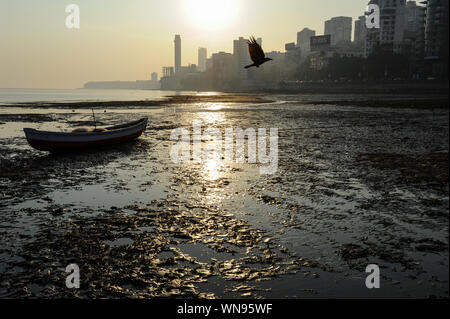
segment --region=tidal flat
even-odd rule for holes
[[[0,298],[405,298],[448,298],[449,198],[448,175],[449,121],[448,98],[425,97],[422,105],[417,97],[400,96],[316,95],[222,95],[191,98],[172,97],[164,101],[47,103],[0,106]],[[205,128],[278,128],[278,171],[271,175],[259,175],[259,164],[238,163],[226,164],[219,160],[175,164],[170,159],[171,133],[176,128],[191,129],[193,121],[201,121]],[[91,107],[95,108],[98,125],[111,125],[149,116],[148,128],[140,140],[111,148],[67,155],[52,155],[30,149],[22,131],[24,127],[61,131],[84,125],[92,125]],[[366,289],[366,268],[369,264],[380,265],[381,289]],[[65,267],[73,262],[80,267],[80,289],[67,289]],[[203,145],[209,144],[209,137],[200,138]]]

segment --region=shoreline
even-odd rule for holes
[[[123,101],[86,101],[64,102],[30,102],[2,105],[0,107],[7,107],[50,108],[84,108],[88,109],[92,107],[100,107],[104,106],[116,108],[124,107],[128,108],[147,107],[152,107],[157,108],[170,105],[183,104],[208,103],[251,103],[255,104],[264,103],[270,103],[275,102],[255,95],[240,94],[236,95],[220,94],[222,95],[210,96],[182,95],[176,96],[166,96],[166,98],[162,100],[145,100]]]
[[[177,105],[188,105],[202,103],[235,103],[264,104],[276,102],[275,94],[252,94],[242,93],[240,94],[196,95],[174,95],[167,96],[162,100],[109,101],[85,101],[63,102],[30,102],[0,105],[0,107],[9,108],[36,108],[89,109],[94,107],[125,108],[131,109],[144,107],[149,108],[158,108]],[[296,103],[311,105],[324,105],[347,106],[369,107],[382,108],[380,107],[397,108],[430,109],[449,109],[449,99],[448,94],[441,94],[431,95],[427,94],[415,96],[406,96],[399,94],[384,95],[380,94],[376,98],[377,94],[361,98],[352,98],[344,93],[338,94],[330,100],[319,99],[321,93],[318,93],[317,99],[306,98],[297,100]],[[288,94],[288,96],[298,96],[302,94]]]

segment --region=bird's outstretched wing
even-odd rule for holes
[[[252,36],[248,42],[248,46],[249,52],[251,59],[254,63],[257,63],[263,61],[265,57],[265,55],[261,47],[256,41],[254,37]]]

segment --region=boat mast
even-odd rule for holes
[[[94,120],[94,124],[96,130],[96,120],[93,108],[92,109],[91,107]]]

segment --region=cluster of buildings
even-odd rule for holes
[[[365,31],[365,56],[372,54],[376,48],[381,47],[385,49],[391,50],[396,53],[411,55],[418,59],[441,59],[448,56],[448,14],[449,4],[448,0],[431,0],[421,1],[419,5],[415,1],[397,0],[371,0],[369,4],[377,4],[380,8],[380,29],[369,29]]]
[[[176,35],[174,41],[174,66],[163,67],[163,75],[161,79],[161,88],[168,90],[176,90],[180,89],[189,90],[211,90],[230,89],[242,85],[251,85],[252,81],[250,75],[253,71],[243,68],[252,63],[248,52],[248,39],[241,37],[233,41],[233,53],[220,52],[214,53],[208,58],[207,49],[202,47],[198,49],[198,65],[193,64],[186,66],[182,66],[182,56],[181,35]],[[258,37],[257,42],[262,46],[262,39]]]
[[[323,69],[332,57],[353,57],[364,59],[380,52],[406,55],[419,71],[410,72],[409,78],[423,78],[424,74],[440,77],[443,69],[448,67],[448,0],[428,0],[419,2],[402,0],[370,0],[369,4],[376,4],[379,8],[379,28],[367,28],[366,19],[371,13],[367,11],[355,21],[350,17],[334,17],[324,22],[324,35],[317,35],[315,30],[305,28],[297,33],[297,42],[285,43],[285,52],[266,52],[266,56],[274,60],[257,69],[244,69],[245,65],[251,64],[246,39],[241,37],[233,41],[233,53],[217,52],[208,57],[206,48],[198,48],[198,65],[182,66],[181,43],[181,35],[176,35],[174,41],[175,57],[173,66],[164,67],[161,81],[161,88],[171,90],[234,90],[259,88],[270,83],[295,79],[299,65],[307,62],[312,70]],[[257,42],[262,46],[262,39],[258,37]],[[428,72],[421,71],[428,67]]]

